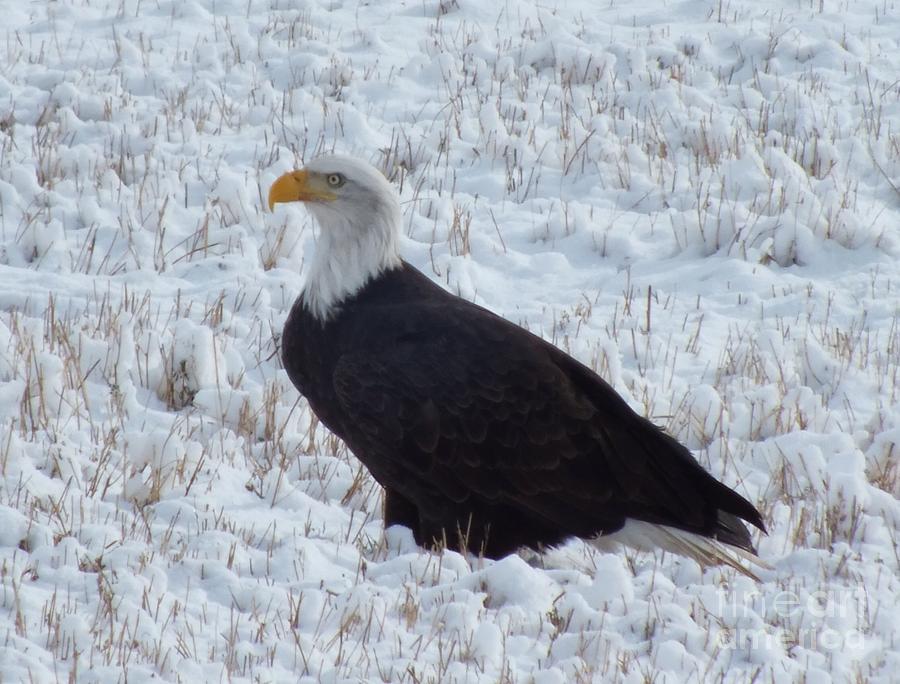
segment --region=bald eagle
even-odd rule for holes
[[[386,178],[369,164],[353,158],[329,154],[277,179],[269,193],[270,210],[278,203],[303,201],[319,226],[319,235],[305,284],[286,321],[282,339],[283,366],[318,418],[349,447],[384,489],[384,524],[408,526],[419,545],[447,545],[497,559],[525,546],[538,550],[578,537],[601,546],[612,540],[640,548],[662,547],[708,564],[725,563],[750,574],[738,561],[759,562],[743,519],[764,531],[761,515],[751,503],[706,472],[684,446],[636,412],[597,374],[546,341],[479,306],[445,291],[402,259],[399,253],[401,218],[398,196]]]

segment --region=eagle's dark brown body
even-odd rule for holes
[[[547,342],[480,307],[446,292],[406,263],[384,273],[340,305],[325,324],[313,317],[298,299],[286,323],[283,338],[284,368],[322,422],[344,441],[385,489],[385,523],[409,526],[419,544],[444,542],[497,558],[524,546],[539,548],[574,536],[587,538],[619,530],[628,518],[667,525],[752,550],[749,534],[739,518],[763,528],[759,512],[741,496],[709,475],[683,446],[635,412],[600,377]]]

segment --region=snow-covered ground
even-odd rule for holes
[[[302,681],[468,682],[898,681],[900,646],[900,9],[894,0],[562,2],[463,0],[63,0],[4,3],[0,50],[0,674],[1,682]],[[771,534],[757,538],[761,556],[773,565],[760,582],[664,554],[600,553],[577,541],[542,557],[512,556],[496,562],[417,549],[405,529],[382,530],[379,489],[346,449],[317,425],[280,367],[277,338],[312,246],[311,226],[301,206],[264,212],[263,197],[277,175],[331,149],[364,157],[382,167],[401,190],[406,224],[405,257],[436,280],[542,335],[600,371],[634,406],[682,439],[711,471],[761,507]]]

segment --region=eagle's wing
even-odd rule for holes
[[[348,419],[355,427],[349,445],[380,482],[421,507],[445,501],[463,505],[481,502],[505,506],[540,525],[565,531],[564,536],[587,537],[619,529],[628,517],[707,535],[732,534],[726,542],[752,549],[746,529],[731,513],[762,526],[754,507],[710,476],[680,444],[637,414],[600,378],[546,342],[480,308],[462,302],[448,306],[405,306],[397,316],[386,310],[372,330],[354,330],[355,342],[340,356],[334,372],[334,388]]]

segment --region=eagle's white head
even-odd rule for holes
[[[268,200],[271,210],[276,203],[303,201],[321,229],[314,258],[308,271],[301,299],[307,309],[319,320],[326,321],[341,303],[383,272],[401,265],[399,242],[401,215],[397,193],[382,173],[364,161],[341,155],[326,155],[312,160],[305,168],[287,173],[278,178],[270,189]]]

